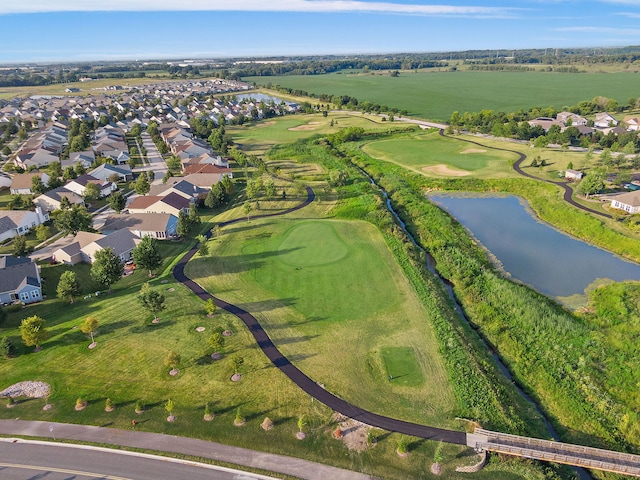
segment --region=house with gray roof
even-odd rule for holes
[[[635,214],[640,213],[640,191],[634,191],[625,193],[612,197],[611,204],[611,208],[619,209],[631,214]]]
[[[59,209],[63,197],[66,197],[69,201],[71,205],[78,204],[84,204],[83,198],[78,194],[67,189],[63,186],[57,188],[44,193],[34,199],[34,204],[42,209],[43,211],[48,212]]]
[[[26,304],[37,302],[42,300],[42,295],[40,273],[38,267],[30,258],[25,257],[3,256],[0,259],[0,303],[5,304],[9,304],[20,301]]]
[[[104,181],[109,179],[114,173],[118,175],[121,181],[125,181],[133,179],[131,168],[127,165],[114,165],[105,163],[88,172],[88,174],[95,178],[99,179]]]
[[[124,263],[132,258],[132,251],[141,240],[135,234],[125,228],[106,235],[86,232],[78,232],[70,244],[53,252],[52,257],[54,261],[75,265],[80,262],[92,263],[97,252],[105,248],[110,248],[117,257]]]
[[[176,216],[165,213],[132,213],[126,214],[109,215],[101,229],[103,234],[108,235],[120,230],[129,230],[140,238],[147,236],[161,240],[172,238],[176,236],[178,220]]]
[[[49,220],[49,213],[44,213],[38,206],[35,211],[23,210],[0,210],[0,242],[13,238],[18,235],[22,235],[26,234],[33,228]]]

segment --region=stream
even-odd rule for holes
[[[383,194],[387,207],[403,230],[415,247],[424,253],[426,257],[426,265],[429,271],[437,277],[441,281],[454,305],[455,308],[461,318],[473,329],[477,332],[477,327],[467,318],[453,291],[453,284],[436,270],[437,264],[433,256],[421,246],[407,229],[405,224],[393,207],[388,194],[383,187],[377,184],[373,178],[364,170],[354,164],[369,180],[371,184]],[[513,377],[507,366],[482,336],[478,335],[484,345],[491,354],[499,369],[503,374],[513,385],[520,396],[533,406],[537,413],[541,416],[552,439],[556,441],[560,441],[559,435],[543,411],[530,395],[527,394]],[[577,473],[581,480],[592,480],[593,477],[584,468],[574,467],[575,472]]]

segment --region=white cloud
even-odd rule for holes
[[[235,11],[282,12],[339,13],[358,12],[434,16],[465,16],[501,18],[510,17],[522,9],[507,7],[437,5],[425,5],[357,0],[277,0],[269,2],[262,0],[186,0],[179,1],[171,0],[29,0],[20,2],[9,0],[0,0],[0,14],[23,13],[104,11],[109,12],[122,11],[126,12],[141,11]]]
[[[566,32],[585,32],[592,33],[613,34],[625,36],[636,36],[640,35],[640,28],[623,28],[607,27],[585,26],[575,26],[573,27],[566,27],[558,28],[555,30]]]
[[[617,12],[619,13],[615,13],[615,15],[628,17],[629,18],[633,18],[635,19],[640,18],[640,13],[626,12]]]
[[[601,0],[602,2],[607,3],[623,5],[636,6],[640,7],[640,0]]]

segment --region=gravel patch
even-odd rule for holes
[[[47,397],[50,393],[50,385],[44,382],[38,381],[24,381],[12,385],[0,392],[0,396],[9,397],[14,397],[25,396],[31,398],[40,398]]]

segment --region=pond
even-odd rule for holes
[[[288,104],[292,102],[287,102],[280,98],[273,96],[265,94],[259,93],[248,93],[244,94],[239,94],[235,96],[239,100],[252,99],[258,102],[263,102],[268,103],[272,101],[277,105],[283,102],[283,101]]]
[[[464,194],[435,194],[428,197],[452,215],[456,220],[467,228],[478,242],[489,251],[512,278],[532,287],[542,294],[555,298],[564,303],[563,298],[583,295],[586,289],[595,282],[606,280],[615,281],[640,280],[640,265],[624,260],[609,252],[567,235],[540,221],[521,199],[515,196],[472,196]]]

